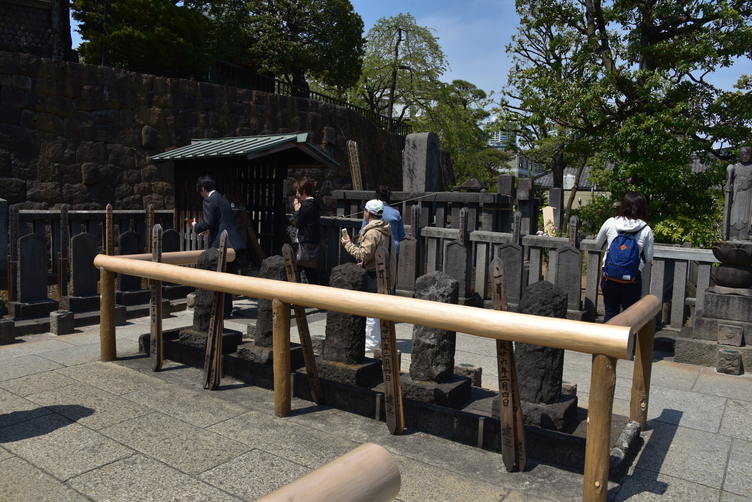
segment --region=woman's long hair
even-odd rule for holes
[[[647,222],[649,219],[648,206],[646,198],[641,192],[633,191],[625,195],[622,201],[620,209],[616,216],[622,216],[631,219],[639,219]]]

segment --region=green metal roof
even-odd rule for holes
[[[212,139],[194,139],[191,144],[160,154],[151,156],[152,161],[162,161],[245,156],[249,160],[281,152],[285,152],[290,160],[301,163],[310,162],[311,159],[330,168],[339,167],[339,163],[320,150],[308,143],[309,133],[298,133]]]

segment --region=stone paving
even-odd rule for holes
[[[138,354],[138,336],[149,331],[148,318],[138,318],[117,329],[117,362],[99,362],[99,326],[79,328],[71,335],[55,336],[50,333],[21,337],[14,345],[0,346],[0,501],[207,501],[246,501],[261,497],[366,442],[378,443],[392,454],[402,474],[399,501],[574,501],[582,499],[582,474],[531,461],[523,473],[505,473],[500,454],[407,430],[403,436],[390,436],[386,423],[294,398],[292,417],[276,418],[273,414],[273,392],[226,378],[217,392],[203,390],[200,370],[167,361],[162,372],[152,374],[147,357]],[[728,376],[709,368],[673,363],[670,353],[655,353],[647,431],[642,434],[644,445],[623,484],[610,484],[609,501],[752,501],[752,375]],[[494,341],[458,334],[456,362],[483,367],[483,387],[496,387]],[[590,355],[566,352],[564,379],[577,385],[581,408],[587,406],[590,378]],[[628,414],[633,362],[618,361],[615,413]],[[227,327],[245,332],[255,310],[253,301],[241,299]],[[396,326],[404,371],[409,367],[411,325]],[[176,313],[164,320],[164,330],[191,325],[190,311]],[[310,311],[309,321],[313,335],[324,333],[324,313]]]

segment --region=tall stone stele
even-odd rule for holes
[[[724,211],[723,227],[725,240],[713,243],[712,252],[722,265],[711,269],[711,286],[706,290],[702,307],[695,314],[691,339],[683,337],[676,338],[675,357],[677,362],[716,366],[717,371],[732,374],[740,374],[744,369],[752,367],[752,265],[752,240],[750,229],[752,218],[752,146],[743,146],[739,153],[739,162],[728,167]]]

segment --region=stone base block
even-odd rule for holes
[[[95,295],[93,296],[62,296],[60,303],[60,308],[66,310],[76,313],[97,311],[100,310],[100,295]]]
[[[674,359],[675,362],[712,367],[717,367],[718,361],[718,353],[719,349],[726,349],[729,347],[720,345],[714,341],[699,340],[680,336],[676,339]],[[734,347],[732,350],[738,351],[741,356],[742,362],[742,368],[752,368],[752,347],[748,346]]]
[[[717,364],[716,368],[717,372],[733,375],[739,375],[743,372],[742,363],[742,358],[741,353],[737,350],[721,348],[718,352]]]
[[[401,374],[401,380],[402,394],[404,399],[410,399],[426,403],[457,409],[461,409],[464,404],[468,402],[471,396],[471,378],[455,375],[454,374],[452,382],[440,383],[413,380],[409,374]],[[375,390],[383,391],[384,386],[381,383]]]
[[[15,342],[15,322],[10,319],[0,319],[0,345],[4,345],[11,344]]]
[[[702,314],[694,319],[692,337],[700,340],[719,341],[724,333],[728,333],[734,330],[739,330],[746,345],[752,345],[752,322],[744,322],[736,320],[732,320],[708,318]]]
[[[44,317],[48,317],[51,312],[59,309],[59,304],[57,301],[48,299],[39,301],[26,303],[18,302],[8,302],[9,317],[16,320],[25,319],[30,319]]]
[[[163,289],[162,296],[168,300],[183,299],[188,298],[186,297],[196,289],[190,286],[180,285],[165,285],[163,282]]]
[[[359,387],[370,387],[383,380],[382,364],[380,360],[366,358],[362,364],[348,364],[325,360],[320,357],[316,357],[317,365],[320,378],[331,380],[345,384],[352,385]]]
[[[57,336],[62,335],[69,334],[74,332],[74,313],[66,310],[59,310],[50,313],[50,332]]]
[[[577,427],[577,410],[578,398],[575,396],[562,396],[561,402],[552,404],[536,403],[521,401],[524,424],[557,431],[570,432]],[[497,395],[493,400],[492,411],[492,417],[498,420],[501,420],[501,408],[499,398]]]
[[[126,324],[128,318],[127,307],[124,305],[117,305],[116,303],[115,310],[115,322],[116,326],[122,326]]]
[[[752,323],[752,296],[745,296],[734,294],[721,294],[711,291],[707,291],[705,295],[702,316],[717,319],[725,319]]]
[[[205,350],[208,337],[207,333],[195,331],[192,328],[180,330],[178,338],[179,343]],[[225,329],[222,336],[222,353],[227,354],[234,353],[242,342],[242,332],[229,329]]]
[[[257,347],[252,341],[238,346],[236,351],[239,358],[260,364],[273,365],[273,349],[270,347]],[[291,343],[290,351],[291,367],[297,368],[305,365],[302,348],[299,344]]]
[[[127,306],[139,305],[142,304],[149,303],[151,298],[151,293],[149,289],[145,290],[123,291],[116,291],[116,303]]]
[[[139,335],[139,352],[145,354],[150,354],[150,343],[151,337],[150,333]],[[178,339],[180,330],[174,329],[172,330],[163,331],[162,337],[163,341],[174,341]]]
[[[460,364],[454,366],[454,374],[463,377],[469,378],[472,386],[477,387],[482,387],[482,368],[478,367],[468,364]]]

